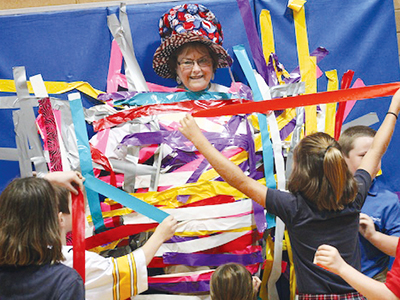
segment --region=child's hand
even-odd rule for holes
[[[314,258],[313,263],[318,265],[319,266],[336,274],[339,274],[341,269],[345,263],[343,259],[340,255],[338,251],[335,247],[328,245],[323,245],[319,246],[315,254]]]
[[[83,183],[86,179],[82,176],[80,172],[76,171],[55,171],[57,172],[52,172],[45,175],[44,178],[52,183],[66,188],[70,191],[76,195],[78,195],[78,192],[77,187],[83,191],[84,185],[83,187]]]
[[[154,234],[159,235],[162,240],[162,241],[166,241],[170,239],[174,234],[177,228],[177,220],[171,215],[170,215],[164,219],[157,227]]]
[[[363,213],[360,213],[360,223],[359,230],[360,234],[366,238],[369,241],[376,232],[375,227],[375,225],[372,219],[367,215]]]
[[[201,131],[193,117],[189,114],[185,114],[187,115],[182,119],[180,121],[181,126],[179,130],[187,139],[193,142],[196,138],[203,135]]]
[[[258,291],[261,284],[261,281],[259,277],[257,276],[252,276],[253,288],[256,293]]]
[[[393,96],[391,101],[390,106],[388,111],[393,113],[398,116],[399,115],[400,107],[400,90],[399,88]]]

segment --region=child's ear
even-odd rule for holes
[[[61,212],[59,212],[58,215],[59,223],[61,228],[65,227],[65,218],[63,213]]]

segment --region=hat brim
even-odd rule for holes
[[[217,68],[222,68],[229,67],[232,63],[232,59],[224,48],[218,44],[213,42],[207,38],[192,32],[185,32],[187,33],[175,34],[165,40],[157,49],[154,55],[153,60],[153,68],[156,73],[160,76],[164,78],[173,78],[172,74],[173,74],[168,63],[172,53],[184,44],[194,42],[200,42],[204,44],[210,48],[218,57],[218,61]]]

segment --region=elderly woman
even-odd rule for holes
[[[211,82],[217,68],[229,67],[232,63],[232,59],[227,52],[222,46],[223,40],[223,34],[221,26],[218,20],[212,12],[204,6],[199,4],[183,4],[172,8],[161,17],[159,24],[159,31],[162,41],[162,43],[155,52],[153,62],[153,68],[158,75],[164,78],[171,78],[175,79],[180,87],[195,92],[203,91],[218,92],[228,92],[228,88]]]

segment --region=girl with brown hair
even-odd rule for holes
[[[39,178],[30,177],[13,180],[0,195],[0,299],[84,299],[85,293],[82,279],[76,271],[60,263],[63,259],[58,213],[58,200],[54,188],[48,180]]]
[[[347,262],[360,271],[360,254],[358,240],[359,214],[372,181],[379,169],[379,163],[386,150],[392,136],[400,108],[400,91],[397,91],[393,98],[386,116],[375,137],[370,149],[364,157],[361,164],[353,177],[349,170],[339,145],[332,137],[323,133],[316,133],[303,138],[294,151],[294,160],[293,169],[288,186],[289,192],[271,189],[244,174],[239,167],[232,163],[210,144],[200,130],[192,116],[188,115],[180,121],[182,126],[180,130],[197,148],[226,182],[266,208],[268,212],[276,215],[282,219],[288,230],[292,247],[299,299],[314,299],[317,294],[319,299],[364,299],[364,297],[347,284],[342,278],[318,266],[313,263],[314,254],[320,244],[328,244],[336,247]]]

